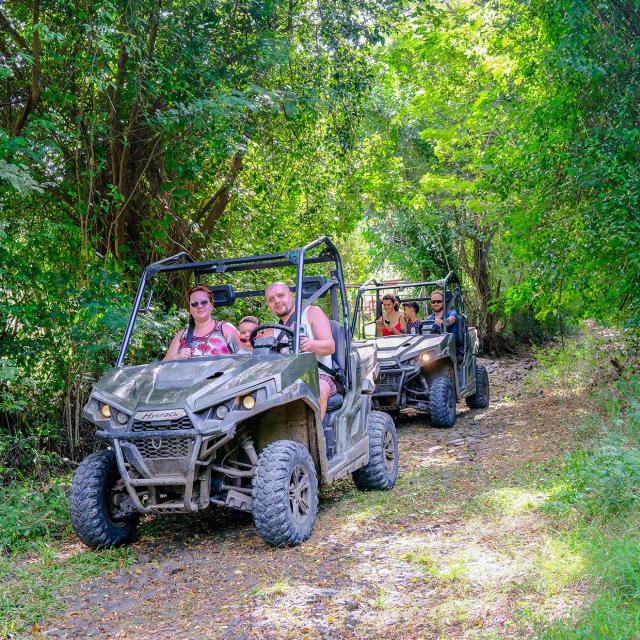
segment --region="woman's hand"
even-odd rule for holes
[[[188,347],[184,347],[179,350],[177,357],[181,359],[191,358],[193,354],[193,349]]]

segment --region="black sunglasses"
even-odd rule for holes
[[[198,307],[198,306],[203,307],[207,306],[209,304],[209,300],[201,300],[199,301],[194,301],[190,303],[190,306],[194,309]]]
[[[431,304],[442,304],[443,301],[441,300],[430,300]]]

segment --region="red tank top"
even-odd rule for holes
[[[223,334],[222,327],[225,321],[216,321],[214,327],[211,332],[204,336],[193,336],[191,346],[193,356],[203,356],[229,354],[230,352],[226,339]],[[179,349],[186,347],[186,342],[187,330],[185,330],[181,338]]]
[[[382,326],[382,336],[388,336],[397,335],[392,332],[388,330],[386,326]],[[401,332],[401,325],[399,321],[393,328],[400,332]]]

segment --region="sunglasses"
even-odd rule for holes
[[[198,306],[203,307],[207,306],[209,304],[209,300],[201,300],[199,301],[194,301],[190,303],[190,306],[194,309],[198,307]]]
[[[441,300],[430,300],[431,304],[442,304],[443,301]]]

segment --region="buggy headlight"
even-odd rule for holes
[[[111,408],[109,405],[105,404],[101,406],[100,412],[103,417],[107,419],[110,419],[112,415]]]
[[[427,352],[421,354],[418,358],[419,359],[420,363],[424,364],[430,361],[431,359],[431,355]]]
[[[224,404],[222,404],[215,408],[215,414],[217,418],[222,419],[229,413],[229,408]]]
[[[255,406],[256,402],[256,398],[252,395],[247,395],[242,398],[242,405],[245,409],[249,410],[253,408]]]
[[[121,425],[126,425],[129,419],[129,416],[123,412],[118,412],[116,416],[116,418],[117,422]]]

